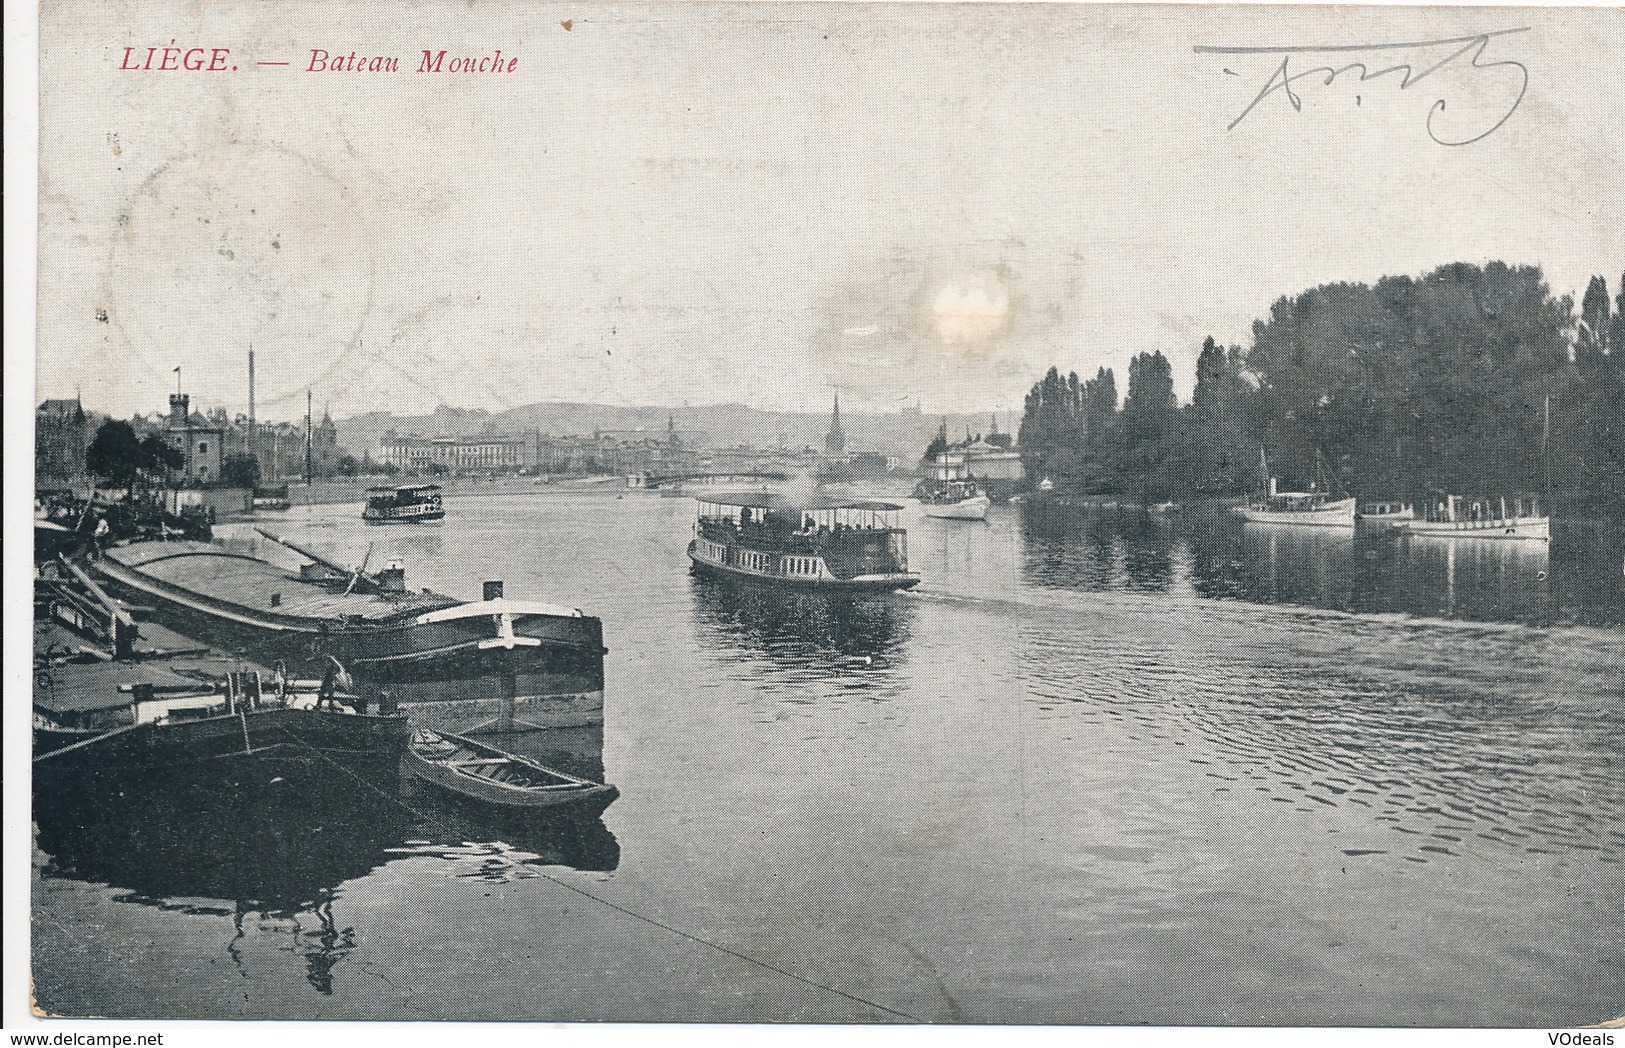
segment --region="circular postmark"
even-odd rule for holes
[[[124,352],[116,367],[129,381],[172,380],[173,368],[181,367],[184,386],[208,404],[247,407],[246,355],[251,347],[257,354],[257,407],[270,414],[301,414],[305,390],[340,390],[371,308],[377,268],[364,202],[353,186],[311,158],[277,144],[229,142],[172,158],[145,180],[119,211],[108,257],[106,320],[120,334]]]

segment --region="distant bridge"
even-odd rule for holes
[[[679,487],[686,482],[741,482],[770,481],[783,482],[790,479],[789,474],[782,471],[765,471],[761,472],[713,472],[670,474],[642,474],[642,487],[651,489],[665,487]]]

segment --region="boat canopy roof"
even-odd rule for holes
[[[423,483],[417,484],[394,486],[383,486],[371,487],[367,489],[369,494],[410,494],[417,493],[438,492],[440,488],[439,484]]]
[[[737,493],[698,496],[697,501],[702,505],[710,505],[784,511],[813,511],[846,510],[881,512],[896,512],[904,508],[900,505],[885,502],[836,498],[818,495],[796,498],[769,492],[741,492]]]

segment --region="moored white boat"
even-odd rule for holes
[[[921,500],[922,511],[926,516],[946,519],[984,520],[992,500],[972,482],[952,481],[922,495]]]
[[[1404,534],[1456,538],[1545,541],[1550,541],[1550,519],[1536,498],[1525,496],[1521,497],[1471,498],[1449,495],[1431,504],[1424,515],[1414,519],[1395,522],[1394,528]]]
[[[1416,515],[1413,505],[1409,501],[1389,499],[1391,500],[1369,500],[1358,502],[1355,519],[1357,525],[1367,527],[1396,529],[1405,522],[1415,519]]]
[[[1263,497],[1235,509],[1247,522],[1340,527],[1354,527],[1356,500],[1352,497],[1334,500],[1324,493],[1314,492],[1286,492]]]
[[[1336,498],[1331,491],[1317,490],[1280,492],[1277,479],[1270,471],[1267,457],[1260,448],[1261,476],[1267,480],[1267,493],[1251,497],[1246,504],[1233,509],[1248,522],[1308,526],[1355,527],[1356,501],[1353,497]],[[1329,470],[1321,459],[1317,464],[1323,477]]]

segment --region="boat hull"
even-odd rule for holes
[[[416,524],[439,523],[444,520],[445,514],[441,509],[422,513],[402,514],[374,513],[370,511],[363,511],[363,522],[372,525],[397,524]]]
[[[1310,509],[1292,510],[1273,510],[1250,506],[1235,507],[1235,511],[1247,522],[1258,523],[1350,528],[1355,524],[1355,500],[1351,498],[1321,505]]]
[[[840,578],[826,572],[818,575],[795,575],[718,562],[703,555],[692,541],[687,551],[694,571],[713,577],[754,585],[801,592],[844,593],[876,593],[910,589],[919,583],[921,577],[912,573],[890,573]]]
[[[58,725],[35,715],[32,727],[32,738],[33,754],[37,756],[52,752],[96,737],[105,733],[105,729],[74,728]]]
[[[104,557],[94,567],[118,596],[151,607],[153,617],[169,628],[266,666],[281,661],[292,675],[322,676],[332,656],[352,675],[356,692],[375,702],[386,692],[406,709],[416,704],[453,703],[468,706],[470,721],[494,714],[500,701],[512,696],[518,704],[556,712],[564,724],[585,723],[602,716],[603,648],[600,620],[587,615],[513,615],[511,627],[517,646],[491,645],[499,635],[492,616],[476,615],[444,621],[421,622],[422,616],[358,622],[271,614],[216,596],[178,587]]]
[[[33,767],[36,789],[101,791],[138,788],[147,783],[166,787],[247,788],[277,783],[354,789],[362,785],[394,781],[410,730],[405,715],[375,716],[278,706],[177,722],[151,722],[116,730],[36,758]]]
[[[1414,519],[1414,514],[1408,513],[1358,513],[1355,519],[1356,527],[1369,530],[1387,530],[1396,531],[1401,530]]]
[[[922,503],[922,511],[925,516],[943,519],[970,520],[985,520],[991,501],[986,495],[951,503]]]
[[[1550,519],[1546,517],[1532,517],[1495,520],[1461,521],[1442,521],[1408,520],[1396,522],[1393,527],[1402,534],[1476,540],[1520,540],[1546,542],[1550,541]]]

